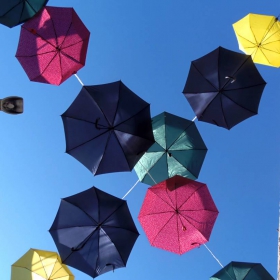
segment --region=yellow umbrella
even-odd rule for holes
[[[246,16],[240,20],[233,24],[233,26],[239,45],[239,49],[245,53],[252,56],[253,62],[276,67],[280,67],[280,24],[277,18],[273,16],[254,14],[251,13]]]
[[[31,249],[12,265],[11,280],[53,280],[57,279],[62,280],[75,280],[73,275],[67,266],[61,263],[60,256],[55,252],[46,251],[34,249]]]

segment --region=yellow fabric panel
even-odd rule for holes
[[[45,251],[35,249],[31,249],[26,253],[17,261],[12,265],[12,273],[11,280],[53,280],[57,279],[64,280],[75,280],[73,275],[67,266],[61,263],[61,259],[59,255],[55,252]]]
[[[273,16],[262,15],[256,14],[249,14],[237,22],[233,24],[233,26],[238,42],[240,50],[247,54],[252,56],[253,61],[257,63],[268,65],[276,67],[280,67],[280,24],[278,20]]]
[[[31,271],[21,267],[12,267],[11,280],[45,280],[47,279]]]

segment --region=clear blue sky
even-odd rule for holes
[[[78,74],[86,86],[121,80],[137,94],[151,104],[152,117],[164,111],[192,120],[195,115],[182,93],[191,62],[220,46],[239,52],[232,24],[249,13],[265,14],[278,16],[280,12],[279,2],[275,0],[265,1],[245,0],[228,1],[144,0],[140,1],[122,0],[75,0],[50,0],[48,5],[74,8],[91,33],[86,65]],[[0,63],[1,91],[0,98],[12,95],[23,96],[25,103],[25,114],[14,116],[1,113],[0,161],[0,222],[1,252],[0,263],[1,279],[5,280],[10,278],[11,265],[30,248],[56,251],[55,245],[48,231],[56,214],[61,198],[69,196],[94,186],[121,198],[138,179],[134,171],[130,172],[100,175],[95,177],[81,164],[65,152],[64,131],[60,115],[65,111],[80,91],[81,86],[74,76],[59,86],[30,82],[15,57],[20,27],[11,29],[0,25],[1,43]],[[277,271],[277,241],[280,163],[280,74],[279,69],[266,66],[256,65],[267,84],[259,108],[259,114],[241,123],[229,131],[209,124],[195,121],[208,149],[198,181],[206,183],[220,212],[209,242],[205,244],[210,248],[223,265],[233,261],[260,262],[276,279]],[[181,256],[151,247],[137,219],[148,185],[138,184],[134,191],[126,197],[140,235],[131,254],[126,267],[100,276],[104,280],[118,279],[127,280],[153,279],[206,280],[221,267],[203,246]],[[91,277],[72,268],[77,280],[87,280]]]

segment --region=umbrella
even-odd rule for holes
[[[131,171],[136,163],[147,149],[154,143],[150,113],[150,105],[135,94],[120,81],[111,83],[92,86],[83,86],[80,92],[71,105],[62,116],[65,131],[66,143],[66,152],[78,160],[95,175],[112,172]]]
[[[182,254],[205,243],[209,240],[211,232],[218,214],[218,211],[205,184],[176,175],[173,177],[149,188],[147,192],[139,214],[138,218],[146,234],[151,245],[159,248],[173,252],[178,254]]]
[[[263,280],[275,280],[260,263],[235,262],[231,262],[211,277],[210,280]]]
[[[20,35],[16,56],[30,80],[32,81],[59,85],[80,69],[85,65],[87,49],[89,40],[90,33],[76,13],[73,8],[64,8],[47,6],[40,11],[37,15],[22,25]]]
[[[150,185],[160,182],[176,175],[180,175],[192,179],[196,179],[198,176],[207,151],[207,149],[198,131],[194,122],[174,115],[166,112],[164,112],[152,118],[153,131],[156,142],[152,145],[135,166],[135,171],[138,176],[140,181]]]
[[[66,265],[62,264],[60,257],[56,252],[45,251],[36,249],[30,249],[17,261],[12,265],[11,274],[11,280],[44,280],[42,279],[51,280],[61,280],[59,279],[68,280],[74,280],[74,276]]]
[[[0,23],[9,27],[13,27],[22,23],[26,21],[35,15],[41,8],[47,4],[48,0],[0,0]]]
[[[134,244],[139,234],[136,228],[128,208],[126,201],[113,196],[94,187],[87,190],[69,197],[63,198],[55,219],[50,229],[50,233],[52,236],[62,259],[62,262],[86,273],[94,278],[106,272],[122,267],[126,266],[127,261]]]
[[[258,113],[258,108],[262,93],[266,83],[259,73],[255,65],[252,61],[251,56],[242,54],[220,47],[198,59],[191,62],[189,73],[183,92],[196,115],[198,120],[210,123],[229,129],[244,120]]]
[[[267,15],[255,14],[250,13],[246,16],[240,20],[233,24],[233,26],[238,42],[240,50],[249,55],[251,55],[254,62],[262,64],[276,67],[280,67],[280,24],[277,17]]]

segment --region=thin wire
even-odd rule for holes
[[[197,118],[197,116],[195,116],[192,120],[193,123]]]
[[[205,247],[210,253],[213,257],[219,264],[223,269],[224,267],[218,259],[213,253],[207,246],[208,245],[203,244]]]
[[[84,86],[83,82],[81,80],[76,73],[75,75],[74,73],[75,76],[82,86]]]
[[[123,199],[133,190],[140,181],[139,178],[138,180],[129,190],[122,198]],[[156,185],[157,184],[156,182],[148,171],[143,165],[140,161],[139,159],[139,162],[146,171],[147,173],[153,181]]]
[[[129,190],[122,198],[123,199],[133,190],[140,181],[139,178],[138,180]]]

